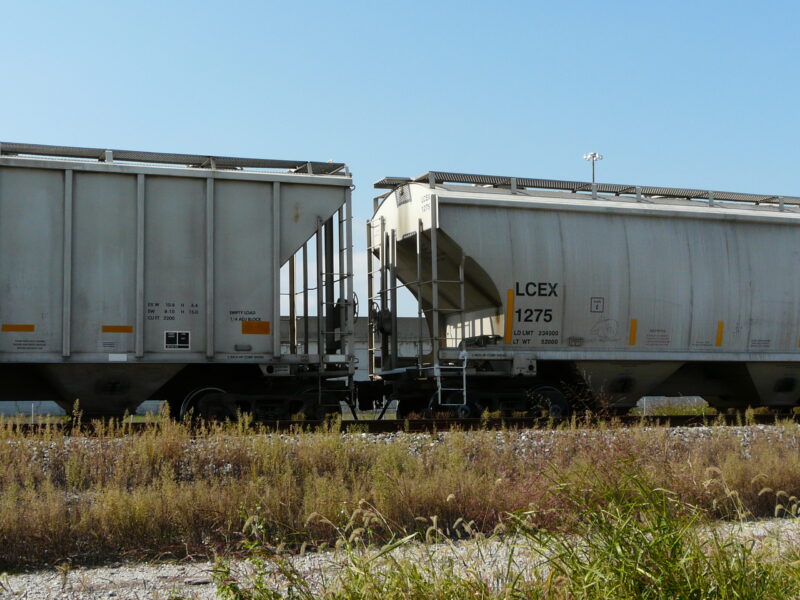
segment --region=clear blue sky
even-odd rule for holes
[[[581,155],[597,150],[606,156],[598,166],[599,181],[800,195],[798,163],[800,76],[800,2],[466,2],[447,2],[62,2],[8,1],[0,3],[0,140],[69,145],[347,162],[354,172],[358,243],[375,194],[371,183],[386,175],[417,175],[431,169],[534,177],[587,179],[591,169]]]

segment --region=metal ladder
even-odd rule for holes
[[[316,274],[314,287],[309,286],[308,261],[308,247],[305,242],[302,247],[302,289],[299,293],[296,288],[296,264],[293,256],[289,262],[289,292],[290,332],[289,346],[292,352],[296,352],[298,347],[296,315],[297,296],[302,296],[303,320],[303,352],[310,355],[312,338],[309,325],[309,292],[316,291],[316,313],[314,317],[316,333],[317,379],[316,390],[318,406],[338,407],[343,400],[350,408],[354,415],[355,392],[354,377],[349,368],[353,353],[352,343],[354,314],[352,282],[353,274],[352,251],[352,215],[349,189],[345,205],[327,220],[317,219],[315,240],[316,260]],[[325,384],[326,354],[340,354],[344,359],[340,361],[344,368],[335,377],[346,377],[346,385],[342,388]],[[335,312],[342,309],[341,300],[345,301],[343,313],[336,318]],[[338,225],[338,235],[334,235],[334,225]],[[338,241],[338,249],[334,249]]]
[[[443,406],[459,406],[466,403],[468,354],[466,348],[459,352],[459,364],[440,364],[439,353],[441,342],[439,330],[440,317],[446,314],[460,313],[461,339],[465,338],[465,284],[464,267],[466,256],[462,256],[457,280],[439,280],[437,262],[438,254],[436,217],[434,212],[430,234],[430,280],[423,280],[422,245],[423,225],[420,219],[416,230],[417,275],[416,280],[398,284],[395,273],[396,249],[396,231],[387,232],[385,220],[367,223],[368,253],[367,263],[368,286],[368,300],[370,307],[377,306],[382,314],[390,313],[392,321],[391,345],[376,346],[374,332],[370,327],[368,334],[368,350],[370,375],[378,373],[376,357],[380,356],[381,369],[396,367],[397,347],[397,293],[400,286],[416,291],[419,328],[417,343],[417,367],[421,373],[427,373],[435,378],[436,390],[429,403],[429,409],[434,403]],[[439,307],[439,288],[440,284],[458,284],[460,292],[460,307],[447,309]],[[431,308],[425,309],[422,304],[422,294],[424,286],[431,286]],[[432,363],[424,363],[423,348],[428,341],[431,345]],[[423,334],[424,321],[428,316],[431,321],[431,336]],[[380,288],[376,289],[374,281],[375,276],[380,276]],[[380,232],[380,243],[374,244],[376,231]],[[378,265],[374,264],[376,250]]]
[[[371,325],[373,320],[372,313],[373,307],[378,306],[380,311],[385,307],[386,301],[384,294],[385,282],[385,221],[382,217],[379,224],[373,224],[370,220],[367,223],[367,310]],[[375,346],[375,334],[373,327],[369,326],[367,334],[368,358],[368,372],[370,376],[378,374],[378,360],[380,356],[381,368],[386,366],[383,362],[382,346]],[[380,231],[380,242],[377,246],[373,244],[373,232],[376,228]],[[377,274],[380,279],[380,286],[376,292],[374,280]],[[373,262],[377,259],[374,255],[375,250],[378,250],[378,266],[373,269]]]
[[[467,383],[466,379],[467,365],[467,352],[463,351],[459,353],[459,357],[461,364],[456,365],[440,366],[434,370],[437,387],[437,392],[432,398],[428,409],[433,408],[433,399],[436,398],[438,406],[460,406],[466,404],[466,397]],[[444,387],[443,382],[444,378],[453,379],[460,384],[455,387]],[[444,370],[450,374],[443,373]]]
[[[430,311],[432,324],[432,339],[433,373],[436,383],[436,392],[429,402],[429,409],[433,407],[434,402],[440,406],[458,406],[467,404],[467,374],[468,354],[465,342],[465,313],[466,309],[465,288],[465,266],[466,256],[462,254],[458,272],[458,280],[440,280],[438,272],[438,235],[437,211],[432,210],[430,234],[431,258],[431,308],[426,312],[421,306],[421,292],[418,296],[418,313],[422,315]],[[440,315],[458,313],[460,317],[461,342],[465,345],[459,353],[460,364],[440,365],[439,351],[441,344],[439,327]],[[439,285],[444,283],[456,283],[459,288],[459,307],[452,309],[444,309],[439,306]],[[425,282],[421,282],[421,245],[422,223],[420,219],[417,230],[417,270],[418,290]],[[446,381],[451,382],[448,386],[442,385]],[[457,382],[454,387],[453,380]]]

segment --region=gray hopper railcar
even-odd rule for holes
[[[399,414],[440,410],[469,414],[485,409],[558,414],[570,411],[576,401],[625,411],[646,395],[700,395],[720,409],[759,405],[788,409],[800,400],[800,278],[796,269],[800,255],[800,198],[433,172],[414,179],[388,177],[375,185],[391,191],[376,199],[375,213],[368,224],[370,312],[376,334],[369,366],[400,402]],[[407,357],[398,352],[394,333],[398,289],[410,290],[428,326],[420,330],[420,349],[429,343],[436,351]]]
[[[148,398],[168,399],[175,413],[193,410],[207,417],[227,418],[242,408],[262,417],[280,417],[300,411],[313,415],[338,410],[341,401],[352,401],[353,356],[351,344],[353,313],[350,174],[344,164],[202,156],[0,143],[0,400],[56,399],[68,412],[76,401],[87,416],[121,415]],[[304,308],[301,314],[316,322],[301,335],[292,326],[287,340],[281,340],[279,323],[282,291]],[[282,289],[281,266],[291,271]]]

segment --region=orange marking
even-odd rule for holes
[[[2,332],[35,332],[35,324],[2,324]]]
[[[133,327],[126,325],[103,325],[101,329],[102,333],[133,333]]]
[[[718,321],[717,325],[717,329],[715,345],[719,347],[723,344],[724,325],[724,321]]]
[[[513,322],[512,322],[514,310],[514,290],[508,288],[507,295],[507,307],[505,320],[504,341],[505,344],[512,344],[512,338]]]
[[[241,324],[242,330],[242,334],[251,334],[270,335],[270,321],[242,321]]]
[[[638,323],[637,319],[631,319],[630,326],[629,341],[629,345],[636,345],[637,335],[637,327]]]

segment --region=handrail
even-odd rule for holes
[[[162,164],[175,164],[193,167],[230,169],[239,168],[288,169],[292,172],[325,175],[339,174],[348,175],[345,163],[286,160],[233,157],[135,151],[33,144],[6,142],[0,142],[0,156],[26,155],[48,157],[92,159],[107,163],[113,160]]]
[[[632,196],[638,199],[649,198],[701,199],[709,201],[712,205],[714,201],[747,202],[757,204],[800,205],[800,197],[718,191],[687,188],[676,188],[653,186],[642,186],[562,180],[512,177],[431,171],[416,178],[388,177],[375,183],[373,187],[381,189],[393,189],[409,183],[426,183],[432,186],[446,183],[467,184],[480,187],[508,188],[513,192],[520,189],[540,189],[562,191],[567,191],[572,193],[589,192],[593,195],[600,193],[607,194]]]

